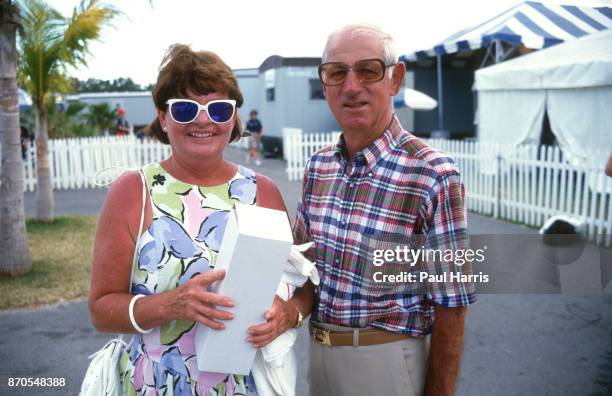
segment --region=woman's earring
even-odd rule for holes
[[[163,129],[162,130],[167,133],[167,127],[165,126],[161,128]]]

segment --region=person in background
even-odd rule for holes
[[[610,154],[605,167],[605,171],[606,175],[612,177],[612,154]]]
[[[31,145],[34,137],[33,136],[25,126],[21,125],[20,128],[20,136],[22,155],[22,159],[25,161],[27,157],[27,152]]]
[[[130,130],[129,128],[129,124],[126,118],[125,119],[126,113],[126,109],[120,106],[116,108],[116,135],[121,136],[126,136],[128,135]]]
[[[392,38],[378,27],[367,25],[348,25],[329,35],[318,71],[328,104],[342,130],[338,143],[317,151],[307,164],[294,229],[295,243],[315,242],[314,254],[308,257],[315,262],[321,279],[310,324],[311,337],[309,370],[310,394],[319,396],[412,395],[451,396],[455,391],[461,359],[466,306],[475,302],[474,285],[460,281],[417,284],[414,289],[409,283],[376,281],[375,271],[411,271],[410,265],[400,263],[394,266],[375,267],[371,257],[381,247],[393,248],[414,241],[410,248],[446,251],[461,249],[467,236],[466,209],[464,203],[464,187],[457,168],[452,158],[428,146],[403,128],[393,111],[392,100],[402,86],[406,71],[404,63],[398,61]],[[428,275],[459,271],[452,259],[437,260],[419,260],[419,267]],[[403,238],[393,245],[389,241],[398,236]]]
[[[144,140],[146,136],[146,129],[144,128],[139,128],[135,133],[136,138],[140,140],[140,141],[144,141]]]
[[[249,144],[249,153],[247,157],[247,165],[252,159],[257,166],[261,165],[260,154],[259,149],[260,151],[261,137],[263,128],[261,122],[257,117],[258,113],[256,110],[252,110],[249,115],[249,120],[246,125],[246,130],[251,133]]]
[[[188,46],[177,44],[170,47],[162,62],[152,95],[158,114],[151,126],[151,134],[160,141],[171,146],[171,157],[161,162],[147,165],[139,172],[128,172],[117,179],[109,191],[102,210],[96,232],[89,297],[89,308],[93,325],[101,332],[134,333],[120,362],[122,395],[172,394],[177,395],[245,395],[253,389],[248,376],[200,371],[196,362],[194,341],[197,322],[221,332],[233,315],[226,309],[233,306],[232,299],[206,290],[209,285],[224,278],[224,271],[214,269],[230,212],[237,202],[285,211],[285,205],[276,185],[267,177],[225,160],[222,153],[229,143],[239,139],[242,132],[236,109],[242,105],[243,98],[232,70],[214,52],[194,51]],[[276,297],[272,306],[262,317],[265,323],[255,324],[244,337],[257,348],[265,346],[286,330],[301,322],[300,312],[309,312],[312,288],[304,299],[300,288],[288,302]],[[142,214],[145,232],[138,234]],[[143,188],[147,198],[143,208]],[[132,269],[133,254],[137,256]]]

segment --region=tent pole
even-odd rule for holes
[[[443,96],[442,66],[442,55],[438,53],[437,58],[437,65],[438,99],[438,131],[444,131],[443,108]]]
[[[495,64],[497,64],[503,61],[504,57],[504,52],[502,44],[500,40],[495,40]]]

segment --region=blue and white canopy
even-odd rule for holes
[[[474,50],[484,47],[497,40],[517,46],[521,44],[530,49],[540,49],[600,31],[612,28],[612,7],[587,7],[570,5],[550,4],[530,1],[526,1],[515,6],[503,13],[475,27],[463,30],[454,34],[439,44],[428,50],[417,51],[400,57],[401,60],[413,62],[422,59],[469,50]]]

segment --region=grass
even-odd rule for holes
[[[58,217],[52,224],[44,224],[29,219],[26,224],[29,248],[33,263],[30,271],[26,274],[15,277],[0,277],[0,310],[34,307],[53,303],[65,300],[71,300],[85,297],[88,293],[94,234],[97,218],[93,216],[71,216],[69,217]]]

